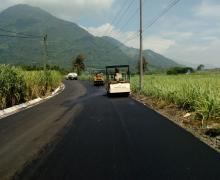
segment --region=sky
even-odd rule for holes
[[[154,24],[149,28],[145,28],[174,0],[143,0],[143,28],[144,26],[143,43],[144,49],[150,49],[167,57],[171,58],[180,63],[191,65],[205,64],[206,66],[213,67],[220,67],[220,55],[219,51],[220,43],[220,0],[182,0]],[[74,22],[96,36],[111,36],[131,47],[139,48],[139,40],[137,34],[139,30],[139,0],[56,0],[0,0],[0,11],[10,6],[22,3],[40,7],[46,10],[59,18]]]

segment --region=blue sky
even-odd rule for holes
[[[182,0],[156,23],[149,29],[145,30],[144,35],[144,48],[153,50],[177,61],[192,64],[203,64],[210,66],[220,67],[220,56],[219,52],[220,42],[220,0]],[[127,42],[126,40],[138,31],[139,21],[138,14],[129,21],[128,20],[135,12],[139,6],[139,0],[133,0],[134,2],[128,12],[121,17],[119,12],[123,12],[131,1],[129,0],[46,0],[1,0],[0,10],[19,3],[24,3],[40,7],[63,19],[75,22],[87,30],[94,35],[98,36],[109,35],[119,40],[129,46],[138,48],[138,38]],[[164,9],[173,0],[143,0],[144,4],[143,10],[144,12],[144,25],[146,25]],[[127,22],[130,22],[123,29],[122,26]],[[117,17],[116,21],[111,21],[116,17]]]

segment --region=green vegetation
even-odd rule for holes
[[[79,54],[76,58],[74,58],[72,63],[73,65],[73,71],[76,71],[78,75],[81,75],[82,72],[85,71],[85,66],[84,62],[85,60],[85,56],[83,54]]]
[[[142,62],[143,66],[143,72],[145,73],[148,69],[148,62],[147,62],[145,57],[143,57],[143,64]],[[140,61],[140,59],[137,64],[137,72],[140,73],[140,63],[141,65]]]
[[[25,71],[20,68],[13,67],[6,65],[0,65],[0,109],[3,109],[38,97],[44,96],[51,92],[56,88],[58,87],[61,81],[61,74],[57,71]]]
[[[87,81],[90,80],[88,81],[92,80],[93,76],[87,72],[83,72],[78,78],[78,79],[83,81]]]
[[[191,112],[194,112],[196,118],[204,120],[207,119],[220,119],[220,73],[216,74],[209,74],[205,73],[203,74],[181,75],[146,75],[145,77],[143,89],[142,93],[145,95],[154,97],[164,101],[168,103],[173,103]],[[138,92],[138,76],[134,76],[131,80],[133,92]]]
[[[19,103],[24,101],[25,99],[25,92],[27,88],[25,82],[24,83],[24,78],[18,71],[18,69],[12,67],[1,65],[0,68],[0,109],[4,109],[5,108]]]
[[[72,66],[70,59],[77,56],[78,54],[82,53],[87,57],[85,64],[87,67],[96,68],[103,68],[107,65],[128,64],[131,66],[131,71],[136,72],[137,61],[139,58],[139,53],[138,49],[130,48],[124,45],[115,39],[107,37],[96,37],[90,34],[85,30],[76,24],[59,19],[39,8],[32,7],[27,5],[16,5],[18,6],[11,7],[0,13],[0,26],[8,30],[18,32],[34,35],[41,35],[48,34],[48,64],[58,65],[63,68],[68,68]],[[0,64],[8,64],[17,65],[26,64],[39,66],[43,64],[42,59],[44,55],[44,51],[42,42],[44,37],[38,39],[20,38],[16,38],[0,37]],[[173,67],[178,65],[177,63],[150,50],[143,51],[143,53],[149,64],[149,69],[157,69]],[[15,35],[12,33],[6,33],[9,35]]]
[[[44,67],[42,66],[31,65],[25,64],[21,64],[23,65],[16,66],[22,68],[22,70],[27,71],[39,71],[39,70],[43,71],[44,69]],[[60,67],[61,66],[55,65],[46,64],[46,69],[49,70],[59,71],[61,74],[67,74],[68,72],[68,70]]]
[[[201,71],[205,69],[205,66],[202,64],[201,64],[197,67],[197,71]]]
[[[173,75],[182,74],[193,73],[194,71],[194,69],[190,67],[172,67],[174,68],[170,68],[167,72],[168,75]]]

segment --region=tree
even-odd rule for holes
[[[194,69],[190,67],[174,67],[170,68],[167,72],[168,75],[173,75],[182,74],[193,73],[194,71]]]
[[[206,67],[202,64],[201,64],[197,67],[197,71],[200,71],[204,69]]]
[[[85,70],[85,63],[84,65],[85,56],[83,54],[79,54],[76,58],[73,59],[73,70],[78,72],[76,73],[79,75],[81,75],[81,72]]]
[[[148,69],[148,63],[145,58],[144,56],[143,59],[143,72],[145,73]],[[139,59],[137,66],[137,70],[140,74],[140,61]]]

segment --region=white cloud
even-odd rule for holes
[[[205,43],[203,42],[197,43],[187,42],[179,44],[178,43],[173,46],[165,52],[165,55],[174,59],[181,60],[186,62],[190,64],[206,64],[218,67],[220,67],[220,59],[219,55],[220,39],[218,38],[213,38],[215,37],[208,39],[209,41]]]
[[[85,29],[89,31],[89,32],[95,36],[101,37],[106,35],[109,34],[111,35],[113,32],[113,34],[117,32],[116,31],[115,27],[110,24],[111,23],[107,23],[105,24],[104,24],[98,27],[87,27],[89,28],[84,27]]]
[[[108,23],[97,27],[92,27],[84,28],[87,30],[92,34],[96,36],[102,37],[103,36],[109,36],[114,38],[125,44],[130,47],[139,48],[139,40],[137,32],[133,31],[123,32],[116,28],[112,25]],[[170,46],[175,44],[175,41],[173,40],[168,39],[160,37],[155,36],[151,36],[143,39],[143,45],[144,49],[150,49],[159,53],[164,53],[168,48],[169,50]],[[136,39],[130,40],[131,39],[135,37],[137,37]]]
[[[162,32],[161,34],[165,37],[170,37],[168,38],[173,37],[181,39],[188,39],[192,37],[193,35],[193,33],[191,32],[181,32],[173,31],[170,31],[166,32]]]
[[[151,36],[153,37],[149,37],[144,39],[144,43],[143,43],[145,48],[148,49],[150,49],[162,54],[166,52],[171,46],[175,45],[175,40],[163,38],[161,37]]]
[[[192,41],[191,38],[197,37],[195,33],[187,32],[170,31],[166,32],[158,33],[158,36],[154,35],[149,36],[145,36],[143,41],[144,49],[150,49],[154,51],[162,54],[175,60],[180,60],[180,64],[183,61],[192,64],[207,64],[219,67],[220,66],[219,53],[220,42],[220,38],[213,36],[205,36],[199,35],[202,37],[194,39],[197,41]],[[126,32],[122,32],[118,29],[108,23],[98,27],[94,27],[84,28],[92,34],[96,36],[102,36],[109,35],[114,38],[120,41],[130,47],[139,48],[139,40],[138,38],[131,41],[126,42],[125,40],[137,33],[133,31]]]
[[[219,19],[220,17],[220,4],[213,4],[203,1],[199,7],[197,7],[196,12],[197,10],[196,15],[204,17],[212,18],[216,18]]]
[[[112,4],[113,4],[114,0],[1,0],[1,5],[0,10],[2,10],[10,6],[17,4],[27,4],[40,7],[61,18],[64,18],[68,20],[73,20],[83,15],[95,15],[100,14],[111,8]]]

